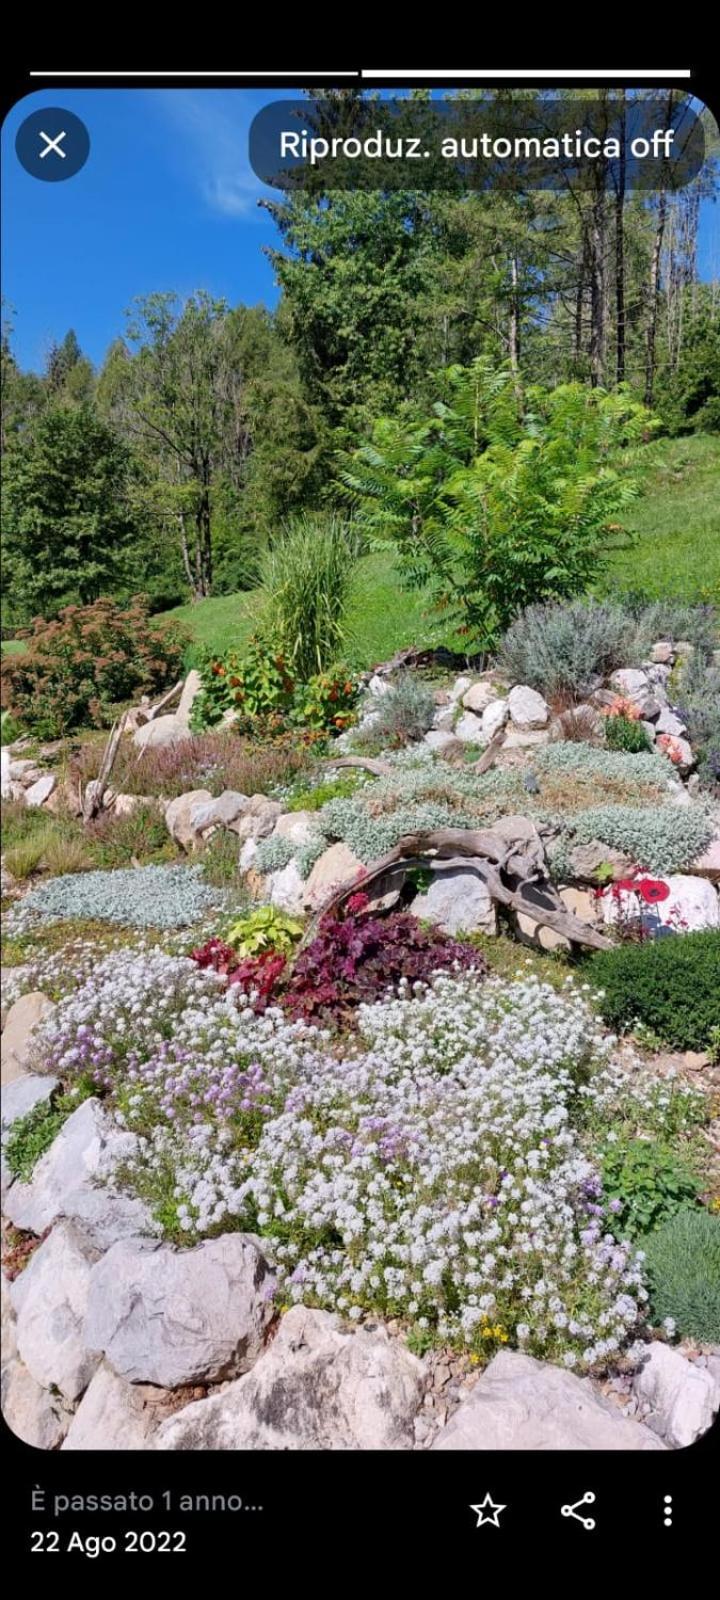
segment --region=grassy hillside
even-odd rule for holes
[[[641,590],[653,597],[673,597],[691,600],[720,598],[720,437],[699,435],[682,439],[658,441],[647,447],[643,493],[626,519],[629,539],[614,555],[602,586],[606,593]],[[351,607],[351,664],[363,668],[387,658],[406,644],[421,643],[428,630],[421,593],[402,590],[390,557],[376,555],[365,558],[359,565]],[[182,607],[166,615],[181,618],[199,643],[218,649],[242,642],[252,628],[257,601],[254,595],[240,593]]]
[[[644,491],[625,521],[631,538],[614,555],[602,585],[604,592],[642,591],[653,597],[720,600],[720,436],[700,435],[683,439],[656,441],[645,450]],[[398,648],[429,638],[422,594],[401,589],[391,558],[373,554],[359,564],[351,599],[349,661],[362,669],[391,656]],[[241,644],[253,630],[258,604],[258,595],[245,592],[178,607],[162,617],[182,619],[199,645],[218,650]],[[4,650],[23,648],[16,640],[2,645]]]
[[[391,558],[384,555],[370,555],[359,562],[353,586],[349,610],[349,639],[347,653],[350,664],[358,668],[364,668],[387,658],[404,645],[418,644],[427,635],[428,626],[423,595],[417,591],[408,592],[401,587]],[[198,644],[219,650],[242,643],[252,631],[258,608],[258,594],[242,593],[212,599],[178,608],[163,615],[182,621],[191,631]]]
[[[640,590],[652,597],[674,597],[686,600],[720,600],[720,438],[716,435],[701,435],[673,440],[660,440],[647,447],[644,492],[624,521],[633,541],[615,554],[603,585],[607,590]]]

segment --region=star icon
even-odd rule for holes
[[[477,1513],[478,1520],[476,1526],[480,1527],[484,1524],[489,1524],[499,1528],[499,1515],[507,1506],[493,1502],[488,1492],[482,1503],[471,1505],[471,1509]]]

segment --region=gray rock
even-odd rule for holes
[[[569,853],[569,862],[573,876],[581,881],[595,882],[598,869],[608,864],[612,866],[614,880],[628,877],[636,868],[636,863],[626,854],[606,845],[602,841],[592,840],[586,844],[574,846]]]
[[[450,692],[450,702],[456,702],[462,700],[463,695],[471,688],[473,680],[467,676],[459,676],[456,680]]]
[[[440,751],[449,747],[454,746],[457,742],[456,736],[450,729],[436,728],[431,730],[424,735],[424,742],[432,749]]]
[[[277,836],[284,837],[299,848],[310,841],[313,835],[317,830],[317,818],[315,813],[305,810],[281,813],[277,818],[273,832],[273,837]]]
[[[517,1352],[503,1351],[494,1357],[487,1369],[431,1446],[432,1450],[584,1450],[659,1449],[666,1448],[652,1431],[638,1423],[625,1420],[613,1404],[597,1394],[589,1381],[563,1369]]]
[[[680,1448],[691,1444],[710,1428],[720,1405],[720,1378],[710,1370],[688,1360],[678,1351],[656,1340],[651,1343],[633,1382],[633,1389],[637,1398],[652,1409],[647,1421],[670,1445]]]
[[[507,697],[495,700],[487,706],[482,715],[482,729],[484,738],[489,742],[507,722],[509,715],[509,705]]]
[[[218,797],[208,803],[203,803],[192,809],[190,820],[195,835],[202,835],[212,828],[221,827],[230,828],[244,813],[249,803],[247,796],[235,791],[227,790]]]
[[[614,896],[604,896],[600,902],[603,919],[607,925],[613,926],[629,913],[642,915],[643,923],[649,933],[657,933],[666,928],[675,933],[684,933],[720,928],[720,904],[714,885],[706,878],[683,874],[670,874],[663,877],[670,890],[669,898],[650,907],[644,905],[633,891],[620,890]]]
[[[509,715],[515,727],[523,733],[546,728],[550,715],[549,708],[543,696],[529,686],[521,685],[513,688],[510,692],[508,698]]]
[[[15,1079],[4,1088],[2,1099],[2,1143],[6,1142],[7,1135],[14,1122],[23,1117],[36,1106],[50,1099],[59,1086],[59,1080],[54,1077],[27,1073]]]
[[[672,712],[667,708],[662,708],[655,724],[655,732],[660,733],[667,734],[673,737],[680,737],[686,733],[686,725]]]
[[[319,909],[332,893],[342,885],[356,879],[363,870],[363,865],[345,843],[338,842],[328,848],[314,864],[305,885],[304,905],[309,910],[314,911]]]
[[[268,896],[271,904],[291,916],[301,916],[305,902],[306,886],[294,857],[285,867],[268,874],[266,882]]]
[[[246,839],[241,848],[238,860],[239,873],[243,874],[253,868],[258,849],[258,843],[253,839]]]
[[[481,715],[498,696],[491,683],[480,681],[472,684],[470,689],[465,692],[462,698],[463,706],[476,714]]]
[[[9,1009],[0,1042],[1,1081],[4,1085],[12,1082],[27,1072],[32,1054],[33,1033],[37,1026],[54,1012],[54,1003],[40,991],[34,991],[20,996]]]
[[[522,730],[513,725],[506,732],[503,748],[508,750],[530,748],[546,744],[550,738],[549,729]]]
[[[177,743],[192,737],[189,728],[179,720],[176,714],[158,716],[138,727],[132,736],[134,745],[141,750]]]
[[[688,773],[695,764],[695,756],[689,743],[684,737],[675,737],[661,734],[659,737],[660,741],[667,738],[672,738],[672,745],[671,758],[676,770],[682,774]],[[663,749],[662,742],[659,749]]]
[[[95,1373],[75,1413],[62,1446],[62,1450],[126,1450],[147,1448],[150,1437],[157,1425],[156,1390],[130,1384],[113,1372],[109,1366],[102,1364]]]
[[[195,814],[213,802],[213,797],[207,789],[197,789],[177,796],[167,806],[165,812],[166,825],[172,837],[181,848],[187,851],[193,848],[199,841],[199,834],[195,824]]]
[[[78,1185],[67,1197],[61,1214],[74,1225],[91,1246],[101,1252],[123,1239],[145,1237],[150,1238],[157,1237],[161,1231],[146,1204],[138,1198],[119,1190],[110,1183],[89,1183]]]
[[[332,1314],[296,1307],[283,1318],[277,1335],[266,1354],[248,1376],[229,1386],[218,1396],[190,1405],[161,1425],[155,1447],[162,1450],[219,1449],[342,1450],[411,1448],[414,1441],[413,1422],[421,1403],[425,1374],[422,1364],[404,1346],[390,1340],[384,1330],[347,1332]]]
[[[466,711],[455,723],[454,732],[455,738],[460,740],[464,743],[471,743],[483,746],[487,743],[481,719],[472,712]]]
[[[72,1418],[72,1411],[68,1409],[59,1395],[53,1394],[38,1384],[22,1361],[17,1358],[4,1365],[2,1377],[2,1416],[12,1433],[26,1444],[41,1450],[56,1450],[66,1433]]]
[[[131,1382],[152,1383],[165,1387],[201,1381],[219,1381],[246,1371],[261,1354],[265,1329],[271,1314],[271,1295],[274,1282],[265,1259],[253,1241],[239,1233],[231,1233],[184,1251],[140,1241],[124,1241],[114,1245],[92,1271],[84,1336],[88,1349],[105,1355],[116,1371]]]
[[[120,818],[132,815],[136,810],[142,807],[154,807],[164,812],[166,804],[158,797],[123,793],[121,792],[114,795],[112,799],[112,813],[115,818]]]
[[[477,873],[461,868],[434,871],[428,890],[414,897],[409,909],[419,919],[432,922],[449,934],[465,933],[482,931],[492,935],[498,930],[494,905],[486,885]]]
[[[672,665],[675,658],[675,652],[672,643],[667,640],[662,640],[653,645],[650,652],[650,657],[653,664]]]
[[[638,669],[619,669],[612,674],[609,680],[610,685],[617,695],[637,703],[647,700],[650,686],[648,676],[645,672]]]
[[[11,1284],[3,1270],[0,1276],[0,1304],[1,1326],[0,1363],[3,1370],[9,1363],[17,1358],[17,1333],[16,1328],[17,1320],[11,1297]]]
[[[54,774],[46,773],[35,781],[32,785],[26,788],[25,795],[26,806],[33,808],[39,808],[47,801],[55,788],[56,778]]]
[[[272,834],[276,821],[282,810],[281,804],[262,795],[258,794],[251,797],[241,817],[231,824],[232,831],[236,832],[241,842],[252,839],[258,842]]]
[[[58,1218],[69,1215],[80,1205],[79,1192],[100,1178],[110,1177],[116,1159],[122,1159],[135,1144],[133,1136],[122,1133],[103,1110],[98,1099],[92,1098],[83,1102],[64,1124],[51,1146],[36,1164],[29,1182],[15,1181],[6,1201],[6,1215],[16,1227],[40,1234]]]
[[[91,1270],[98,1256],[69,1223],[60,1222],[33,1254],[29,1263],[11,1286],[11,1298],[17,1314],[17,1342],[19,1355],[36,1381],[46,1388],[55,1388],[70,1401],[76,1400],[86,1387],[98,1364],[98,1357],[88,1349],[83,1334]]]

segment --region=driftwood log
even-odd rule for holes
[[[328,758],[323,764],[329,768],[353,768],[365,770],[375,776],[389,776],[396,770],[391,761],[386,759],[355,756],[335,757]],[[471,766],[474,775],[481,775],[492,767],[505,741],[505,730],[503,727],[493,738],[478,761]]]
[[[391,850],[368,866],[361,879],[357,876],[341,885],[323,906],[307,931],[302,943],[309,943],[321,918],[337,911],[350,896],[360,890],[365,894],[378,879],[420,867],[431,872],[459,868],[476,872],[485,883],[493,900],[509,909],[530,916],[539,926],[546,926],[564,937],[572,944],[598,949],[612,948],[609,939],[577,917],[565,907],[556,888],[542,871],[537,849],[532,840],[507,840],[491,830],[472,830],[445,828],[405,836]],[[532,887],[538,899],[531,899],[524,891]]]
[[[96,816],[102,808],[105,794],[119,746],[129,714],[125,712],[113,725],[103,755],[97,779],[89,781],[81,798],[82,816],[83,822],[88,822]]]
[[[148,709],[147,720],[149,721],[153,720],[161,714],[167,706],[171,704],[175,698],[180,698],[184,685],[185,679],[181,679],[170,689],[165,693],[157,703]]]

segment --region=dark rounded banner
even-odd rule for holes
[[[626,190],[679,190],[698,176],[705,156],[704,108],[680,92],[597,90],[570,97],[562,93],[470,92],[435,101],[417,96],[390,99],[364,98],[350,89],[322,99],[278,100],[263,108],[254,118],[249,134],[249,156],[254,173],[267,185],[285,190],[361,189],[445,189],[455,192],[489,189],[614,189],[621,183]]]

